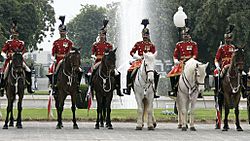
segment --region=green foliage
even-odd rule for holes
[[[72,20],[67,24],[68,28],[68,35],[71,40],[75,43],[75,46],[83,48],[82,49],[82,56],[90,56],[92,44],[96,41],[96,37],[97,37],[101,27],[102,27],[102,21],[105,17],[106,11],[106,9],[102,7],[98,7],[95,5],[83,5],[81,10],[81,13],[79,14]]]
[[[37,48],[36,44],[42,42],[44,37],[46,37],[45,31],[46,32],[50,32],[52,36],[53,35],[54,29],[53,27],[55,22],[54,14],[54,8],[51,6],[52,0],[1,0],[0,3],[0,17],[1,37],[2,35],[7,39],[8,39],[10,35],[9,29],[11,28],[11,24],[14,19],[17,20],[18,24],[17,26],[20,34],[19,38],[25,42],[25,44],[26,48],[33,49],[37,49]],[[0,44],[2,45],[4,41],[3,42],[0,38]]]

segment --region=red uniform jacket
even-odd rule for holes
[[[24,42],[20,40],[16,39],[12,39],[14,40],[10,40],[6,41],[6,42],[3,47],[2,50],[2,52],[6,53],[7,57],[7,58],[4,64],[3,73],[5,70],[7,65],[10,61],[11,59],[12,61],[12,56],[13,52],[12,49],[16,50],[16,49],[20,50],[24,53],[26,52],[26,48],[24,46]]]
[[[171,77],[180,75],[181,74],[184,67],[184,61],[186,61],[191,58],[193,58],[191,57],[197,58],[198,54],[198,48],[197,43],[193,41],[190,41],[186,42],[182,41],[177,43],[174,51],[174,56],[173,54],[174,59],[176,59],[180,61],[180,64],[177,65],[173,67],[171,71],[167,74],[167,77]]]
[[[194,58],[197,58],[198,54],[198,50],[197,43],[193,41],[183,42],[182,40],[180,43],[179,41],[176,45],[174,52],[174,58],[180,60],[180,61],[187,60],[194,56]]]
[[[218,49],[216,55],[215,59],[216,57],[216,59],[219,63],[221,68],[222,68],[227,65],[231,63],[232,55],[234,52],[235,46],[230,44],[231,45],[223,44],[225,45],[221,45]]]
[[[98,58],[95,60],[95,64],[100,61],[101,61],[102,58],[105,52],[105,50],[106,48],[112,50],[113,48],[111,44],[107,42],[97,42],[93,44],[92,47],[92,54],[96,56]]]
[[[156,51],[156,47],[150,42],[140,41],[136,43],[130,52],[131,57],[133,53],[134,55],[136,52],[137,51],[138,51],[138,55],[141,56],[143,56],[143,53],[150,52],[155,53]],[[129,71],[133,71],[136,68],[140,67],[140,66],[142,62],[141,60],[137,60],[133,62],[129,69]]]
[[[141,56],[142,56],[144,52],[150,52],[155,53],[156,49],[155,46],[150,42],[140,41],[136,43],[130,52],[131,57],[134,52],[135,54],[137,50],[138,51],[138,55]]]
[[[73,46],[73,42],[71,40],[64,38],[59,38],[58,40],[54,41],[52,51],[52,56],[55,56],[56,60],[56,64],[52,63],[54,64],[50,65],[48,72],[49,70],[49,74],[52,73],[54,73],[55,67],[58,63],[59,61],[63,59],[66,54],[70,51]]]

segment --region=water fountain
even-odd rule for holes
[[[118,66],[118,70],[121,72],[122,88],[126,88],[126,77],[127,71],[130,65],[129,66],[129,61],[133,59],[132,58],[129,54],[130,51],[136,42],[142,40],[141,33],[143,26],[140,24],[142,19],[147,17],[147,15],[145,15],[145,11],[144,7],[145,1],[143,0],[124,0],[122,1],[121,2],[120,12],[121,20],[121,39],[120,46],[118,49],[117,60]],[[138,108],[137,107],[137,106],[134,94],[133,95],[133,91],[130,96],[126,95],[122,98],[122,104],[121,108],[132,109]]]

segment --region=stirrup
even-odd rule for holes
[[[124,90],[123,88],[123,93],[127,95],[130,95],[131,91],[129,88],[125,88]]]
[[[177,93],[176,93],[173,91],[168,91],[168,95],[172,97],[177,97]]]
[[[160,98],[160,96],[159,96],[155,94],[154,93],[154,98]]]

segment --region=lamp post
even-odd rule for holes
[[[178,11],[174,14],[173,19],[173,21],[175,25],[178,29],[179,33],[179,40],[181,40],[181,31],[184,26],[185,28],[185,19],[187,19],[187,16],[183,10],[184,9],[180,6],[178,9]]]

